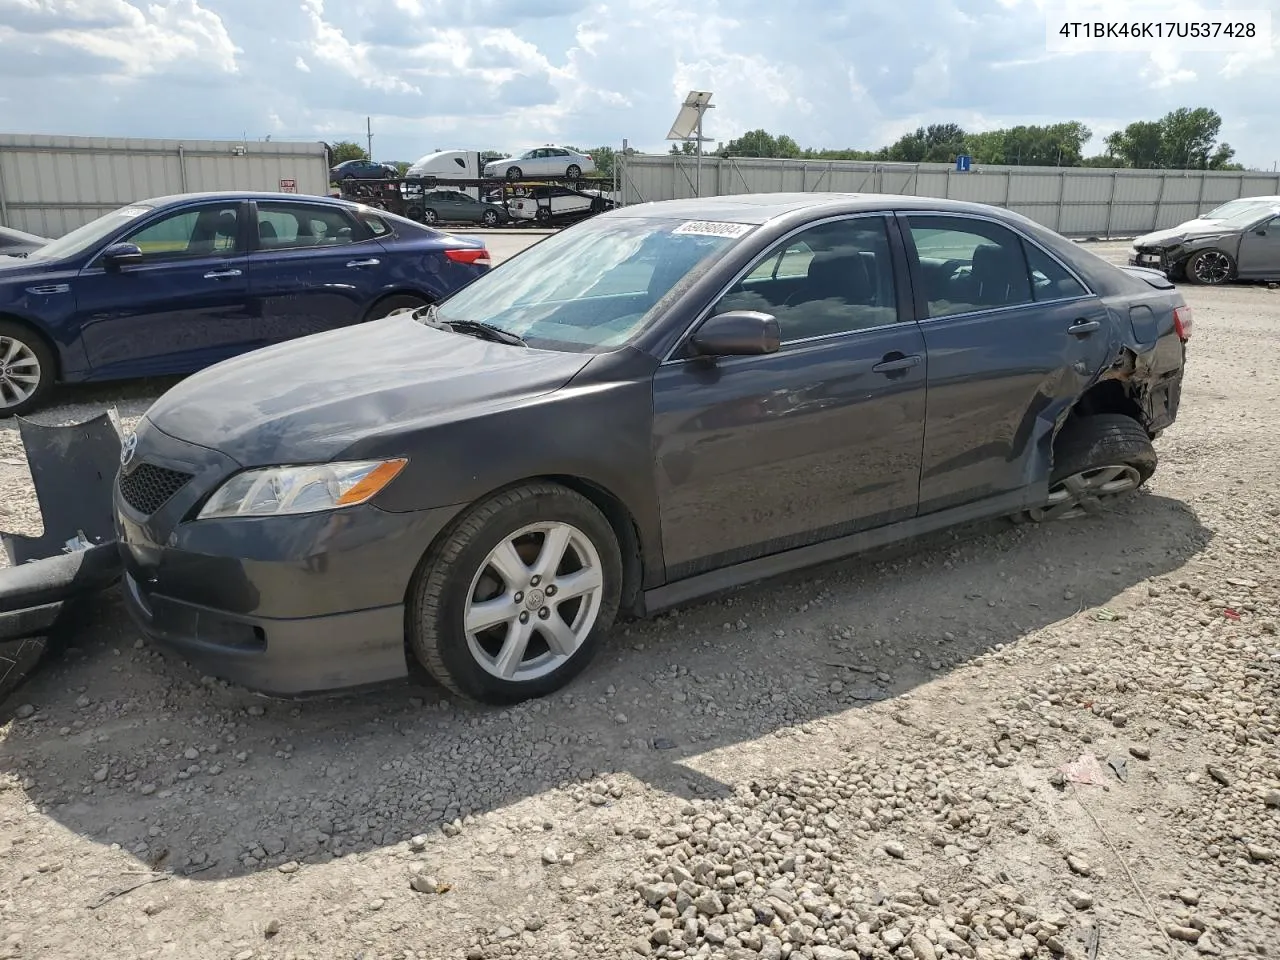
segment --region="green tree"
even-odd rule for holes
[[[932,124],[904,135],[887,148],[885,159],[898,162],[950,162],[959,154],[965,152],[965,131],[955,123],[942,124]]]
[[[596,166],[597,175],[606,178],[612,178],[616,161],[616,152],[614,148],[602,145],[586,151],[592,158]]]
[[[1215,111],[1205,107],[1190,109],[1185,107],[1169,112],[1159,122],[1161,141],[1161,165],[1171,169],[1206,169],[1213,154],[1218,135],[1221,129],[1222,119]]]
[[[785,158],[792,159],[800,158],[803,152],[796,141],[788,135],[773,136],[761,128],[745,133],[740,137],[728,142],[720,152],[721,156],[732,157]]]
[[[332,161],[334,165],[353,159],[368,159],[366,150],[357,143],[352,141],[338,141],[331,146]]]

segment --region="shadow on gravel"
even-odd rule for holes
[[[410,683],[358,696],[300,703],[265,700],[198,675],[144,647],[114,601],[104,601],[99,622],[68,655],[21,691],[5,713],[25,702],[35,714],[17,720],[0,746],[0,770],[17,778],[30,801],[57,824],[101,844],[118,844],[150,867],[210,879],[371,850],[578,780],[581,802],[614,803],[605,784],[614,775],[630,775],[659,790],[687,797],[725,795],[731,788],[692,771],[683,762],[719,747],[779,734],[760,748],[786,758],[794,726],[903,694],[1000,645],[1037,642],[1029,633],[1098,605],[1150,577],[1173,573],[1204,548],[1212,535],[1181,502],[1144,493],[1105,517],[1023,528],[1002,522],[972,527],[743,589],[648,623],[619,626],[608,651],[570,688],[542,701],[499,711],[450,702],[438,689]]]

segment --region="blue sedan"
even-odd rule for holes
[[[120,208],[0,268],[0,417],[21,414],[37,406],[56,382],[82,382],[189,373],[244,352],[299,337],[370,320],[440,300],[490,269],[489,255],[482,241],[452,236],[390,214],[337,199],[264,193],[205,193],[151,199]]]

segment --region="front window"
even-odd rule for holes
[[[1243,198],[1228,202],[1202,215],[1201,219],[1210,220],[1226,220],[1246,212],[1266,205],[1267,201],[1248,198]]]
[[[28,255],[28,261],[56,260],[76,256],[87,251],[142,215],[150,212],[151,206],[134,204],[109,213],[71,231]]]
[[[660,314],[659,302],[679,284],[705,271],[753,229],[750,225],[657,219],[609,217],[590,220],[551,236],[486,274],[441,303],[439,320],[483,321],[524,337],[531,346],[578,352],[606,352],[628,343],[650,326]]]
[[[1234,215],[1224,218],[1213,226],[1228,232],[1238,230],[1247,229],[1280,213],[1280,206],[1274,205],[1255,204],[1250,207],[1240,209]]]

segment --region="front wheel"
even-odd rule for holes
[[[430,225],[436,224],[439,220],[437,212],[433,209],[427,208],[422,213],[421,222]]]
[[[1208,285],[1216,285],[1228,282],[1234,278],[1236,267],[1234,260],[1229,254],[1219,250],[1210,249],[1199,251],[1187,260],[1185,270],[1186,278],[1195,284]]]
[[[509,180],[515,180],[520,179],[523,175],[522,171],[520,167],[513,166],[506,171],[506,178]]]
[[[1015,519],[1041,522],[1103,513],[1111,502],[1134,492],[1152,476],[1157,466],[1157,456],[1145,428],[1133,418],[1119,414],[1100,414],[1073,419],[1062,428],[1054,444],[1054,463],[1048,499],[1043,506],[1028,511]]]
[[[23,325],[7,321],[0,321],[0,417],[22,415],[38,406],[45,395],[52,387],[55,376],[55,359],[51,350],[39,336]]]
[[[426,557],[411,589],[408,637],[416,658],[436,680],[461,697],[490,704],[507,704],[544,696],[564,686],[585,668],[602,644],[616,616],[621,594],[622,567],[619,544],[607,519],[589,500],[572,490],[550,483],[531,483],[503,492],[469,511]]]
[[[496,211],[488,210],[483,213],[482,222],[486,227],[493,227],[497,225],[499,221],[499,217]]]

